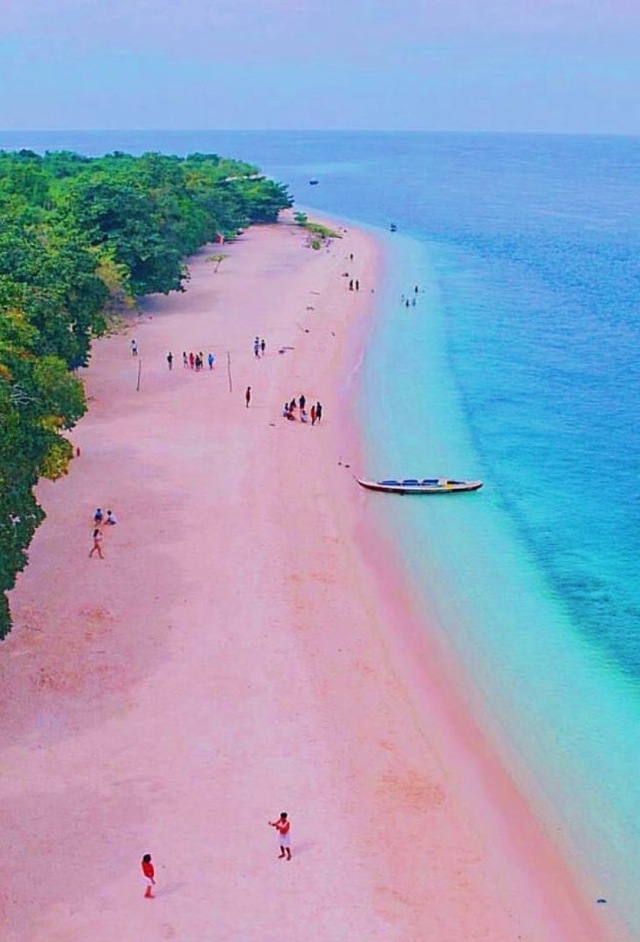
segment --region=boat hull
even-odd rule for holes
[[[357,478],[358,483],[366,489],[381,492],[400,494],[415,494],[419,495],[434,494],[446,494],[475,491],[480,489],[484,483],[480,481],[464,481],[434,480],[414,481],[410,480],[400,481],[371,481]]]

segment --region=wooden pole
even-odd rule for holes
[[[231,366],[231,356],[229,350],[227,353],[227,366],[228,378],[229,390],[231,394],[233,391],[232,381]]]
[[[141,375],[142,361],[140,358],[138,361],[138,369],[137,382],[136,391],[138,392],[140,391],[141,381]]]

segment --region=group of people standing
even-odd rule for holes
[[[301,422],[308,423],[310,415],[312,427],[321,421],[323,413],[323,406],[319,401],[312,405],[308,414],[306,409],[307,403],[306,397],[302,394],[297,401],[294,397],[290,402],[285,402],[282,411],[282,416],[291,421],[296,420],[296,411],[299,411],[299,417]]]
[[[404,293],[401,296],[401,302],[405,307],[416,306],[417,300],[418,295],[420,290],[418,285],[415,285],[414,289],[411,295],[406,297]]]
[[[184,350],[182,356],[183,368],[198,371],[204,369],[205,362],[205,357],[202,351],[196,354],[192,352],[188,354]],[[212,370],[215,361],[215,357],[210,351],[206,358],[209,369]],[[173,363],[173,355],[171,351],[167,355],[168,369],[172,371]]]
[[[254,358],[259,359],[265,355],[266,347],[266,343],[264,339],[260,339],[257,335],[254,340],[253,348],[254,352]]]
[[[105,559],[102,548],[103,536],[103,526],[113,526],[117,524],[117,520],[115,515],[111,509],[107,510],[106,517],[101,508],[97,508],[94,513],[93,520],[94,525],[93,534],[93,546],[89,554],[89,558],[92,558],[95,552],[99,559]]]
[[[205,364],[205,354],[201,351],[195,354],[191,351],[188,355],[186,351],[183,351],[182,356],[183,367],[197,371],[204,369]],[[132,355],[136,357],[140,354],[136,339],[130,341],[130,347]],[[166,357],[168,368],[172,372],[174,361],[174,356],[172,351],[169,351]],[[215,357],[210,351],[206,358],[209,369],[212,370],[215,361]]]

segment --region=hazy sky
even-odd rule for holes
[[[640,0],[0,0],[0,129],[201,129],[272,128],[488,130],[640,133]]]

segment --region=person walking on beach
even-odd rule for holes
[[[349,284],[349,290],[353,291],[354,284],[353,279],[350,279]]]
[[[167,359],[168,367],[170,371],[172,370],[173,360],[173,356],[172,352],[169,352],[166,359]]]
[[[208,354],[208,361],[209,369],[212,371],[215,358],[213,354],[210,351]]]
[[[316,421],[316,406],[312,404],[310,411],[311,418],[311,422],[312,426],[314,426]]]
[[[299,406],[301,410],[304,410],[306,405],[306,397],[302,393],[299,398]]]
[[[193,352],[190,352],[189,355],[188,359],[189,361],[189,365],[191,369],[194,369],[195,363],[195,358]]]
[[[254,342],[254,355],[256,359],[260,359],[260,341],[258,337],[256,335]]]
[[[251,399],[251,388],[252,387],[248,386],[245,393],[245,402],[246,408],[249,408],[250,403]]]
[[[144,897],[150,899],[154,898],[153,889],[155,885],[155,871],[150,854],[145,854],[142,859],[141,863],[141,867],[146,887]]]
[[[183,364],[183,368],[188,368],[189,366],[189,360],[186,351],[183,351],[182,358]]]
[[[316,406],[316,420],[319,424],[321,420],[323,408],[321,403],[317,401]]]
[[[264,339],[265,338],[261,339],[260,345],[261,355],[264,356],[266,347],[266,343]]]
[[[277,859],[282,859],[286,857],[287,860],[291,860],[290,838],[290,823],[286,812],[282,812],[278,820],[272,822],[268,822],[270,826],[276,828],[278,835],[278,840],[280,849],[280,853]]]
[[[358,291],[359,291],[360,285],[359,280],[356,279],[355,282],[355,290]]]
[[[137,356],[138,354],[138,345],[136,340],[132,338],[130,345],[132,356]]]
[[[93,557],[94,553],[98,552],[97,553],[100,559],[104,559],[104,556],[102,552],[101,544],[103,537],[101,530],[97,527],[93,530],[93,547],[89,554],[89,558]]]

